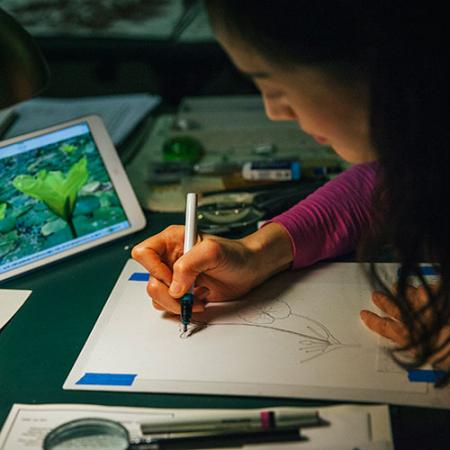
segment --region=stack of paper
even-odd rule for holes
[[[20,115],[5,134],[4,138],[13,137],[87,115],[96,114],[102,118],[115,145],[120,145],[133,130],[160,102],[160,97],[146,94],[133,94],[127,95],[88,97],[72,99],[68,98],[38,98],[27,101],[17,106],[14,110]]]

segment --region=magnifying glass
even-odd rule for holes
[[[152,443],[146,440],[140,440],[134,441],[130,440],[129,432],[123,425],[117,422],[106,419],[85,418],[71,421],[63,424],[54,429],[47,434],[43,443],[43,450],[74,450],[78,449],[101,450],[159,450],[161,447],[156,443]]]

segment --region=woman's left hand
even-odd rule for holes
[[[365,325],[370,329],[381,336],[391,341],[395,344],[400,347],[408,345],[409,341],[409,333],[407,327],[402,321],[400,310],[384,293],[375,290],[372,294],[372,302],[387,316],[381,316],[373,312],[366,310],[360,311],[360,316]],[[446,370],[450,370],[450,324],[446,324],[440,331],[437,341],[438,347],[447,341],[447,345],[433,356],[429,363],[432,363],[447,355],[443,360],[439,362],[438,367]],[[409,287],[407,291],[411,304],[417,311],[427,304],[428,299],[426,291],[422,285],[418,287]],[[430,308],[425,308],[423,314],[423,319],[425,323],[430,320],[432,312]]]

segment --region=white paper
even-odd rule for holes
[[[370,286],[358,263],[338,263],[319,266],[309,270],[285,272],[256,289],[242,300],[223,304],[210,304],[205,313],[195,315],[192,336],[184,338],[178,317],[165,315],[153,308],[146,292],[146,282],[128,280],[132,274],[145,272],[139,264],[130,260],[125,267],[89,338],[64,385],[65,389],[105,390],[271,396],[382,402],[450,408],[450,388],[435,390],[431,383],[409,382],[407,371],[390,370],[387,364],[380,370],[378,337],[367,329],[359,319],[360,309],[372,307]],[[398,265],[383,265],[387,277],[394,277]],[[126,383],[116,382],[110,375],[128,378]]]
[[[52,429],[68,421],[87,417],[104,418],[120,422],[127,428],[132,439],[142,437],[140,430],[140,424],[145,423],[167,421],[189,417],[191,420],[195,416],[207,417],[240,414],[244,411],[253,412],[261,410],[225,409],[163,409],[115,407],[95,405],[46,404],[38,405],[14,404],[0,433],[0,450],[41,450],[44,436]],[[388,407],[383,405],[371,406],[346,405],[320,408],[269,408],[273,411],[283,411],[309,412],[318,410],[321,417],[330,419],[331,426],[319,429],[325,432],[326,436],[318,438],[318,433],[312,434],[312,428],[304,432],[310,437],[310,442],[303,442],[301,448],[310,449],[315,438],[317,446],[323,442],[344,443],[350,442],[347,436],[351,435],[362,442],[392,441]],[[363,426],[369,419],[371,426]],[[359,425],[361,429],[354,430],[355,425]],[[385,447],[389,450],[394,447]]]
[[[15,107],[15,111],[20,115],[4,136],[6,138],[20,135],[32,131],[45,128],[56,124],[90,114],[97,114],[102,118],[114,144],[120,145],[128,135],[146,115],[160,103],[160,97],[146,94],[132,94],[128,95],[105,96],[78,98],[36,98],[25,102]]]
[[[24,303],[31,293],[31,290],[22,290],[4,289],[0,289],[0,330],[4,327],[20,308]]]

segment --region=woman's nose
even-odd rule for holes
[[[267,97],[263,95],[263,101],[265,109],[266,114],[269,119],[275,121],[289,121],[296,120],[296,116],[294,112],[291,107],[280,99],[272,99]]]

